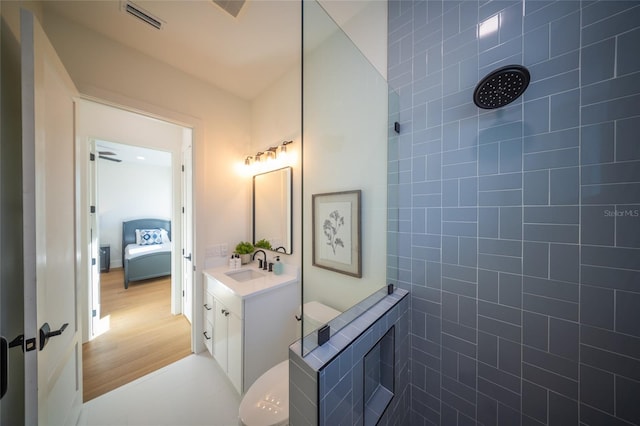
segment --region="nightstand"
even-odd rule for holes
[[[104,245],[100,245],[100,272],[109,272],[110,268],[110,247],[109,243]]]

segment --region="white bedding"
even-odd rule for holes
[[[171,252],[171,243],[164,243],[162,244],[143,245],[131,244],[127,245],[125,249],[125,259],[132,259],[144,255],[155,252]]]

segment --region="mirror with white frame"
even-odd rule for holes
[[[268,241],[273,251],[289,254],[293,253],[292,240],[292,167],[286,167],[280,169],[258,174],[253,177],[253,243],[263,240]]]

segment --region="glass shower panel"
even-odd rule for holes
[[[387,277],[392,277],[395,268],[387,266],[388,178],[387,164],[390,134],[394,132],[390,108],[397,108],[397,102],[391,102],[387,82],[365,56],[319,3],[314,0],[304,0],[302,8],[302,30],[303,48],[302,71],[302,146],[303,259],[302,264],[303,326],[303,356],[317,346],[317,328],[328,322],[332,334],[386,295]],[[360,191],[360,204],[355,209],[352,202],[336,198],[336,193]],[[339,210],[338,220],[346,216],[348,226],[332,223],[331,212]],[[339,238],[341,243],[334,245],[335,251],[327,254],[323,247]],[[324,307],[319,317],[310,307]],[[353,273],[360,261],[361,277]],[[358,215],[360,220],[349,220],[349,215]],[[341,210],[349,202],[346,215]],[[350,248],[349,253],[339,253]]]

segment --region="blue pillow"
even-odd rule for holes
[[[162,234],[160,229],[140,229],[139,232],[140,239],[139,242],[140,245],[147,245],[162,244],[163,242]]]

